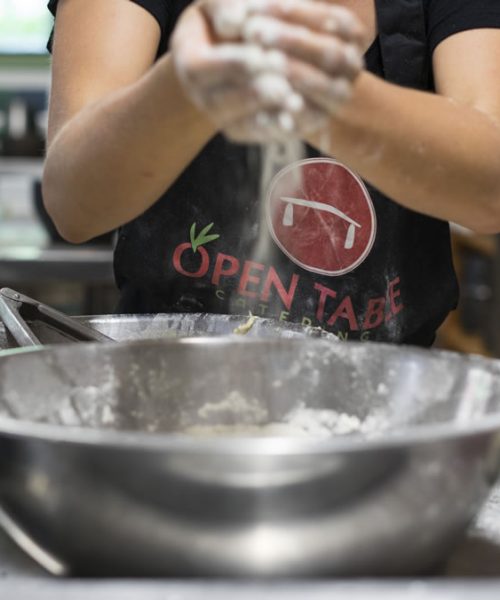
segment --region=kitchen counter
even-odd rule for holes
[[[194,582],[172,581],[168,583],[162,582],[140,582],[125,581],[106,583],[85,582],[52,584],[45,582],[16,582],[1,586],[0,598],[22,600],[114,600],[324,600],[482,600],[499,600],[500,584],[489,582],[466,583],[455,581],[448,583],[438,582],[431,584],[423,582],[389,582],[377,581],[355,582],[310,582],[257,583],[247,582],[238,584],[221,582],[213,583],[204,581]]]
[[[5,282],[12,286],[20,284],[35,284],[51,282],[78,282],[96,285],[107,284],[113,284],[113,268],[112,263],[113,253],[112,249],[104,247],[83,247],[57,246],[45,248],[29,247],[16,247],[0,246],[0,282]]]
[[[463,600],[471,598],[475,600],[497,600],[500,596],[500,485],[495,490],[476,522],[444,566],[434,577],[415,580],[365,580],[351,581],[329,580],[257,582],[251,581],[165,580],[161,581],[137,580],[133,581],[121,580],[102,581],[88,580],[57,580],[45,575],[41,569],[19,551],[4,535],[0,535],[0,598],[22,600],[130,600],[239,600],[328,600],[344,598],[351,600],[383,599],[388,600]]]

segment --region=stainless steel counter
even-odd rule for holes
[[[305,582],[266,584],[267,583],[249,583],[233,584],[229,583],[189,582],[173,581],[169,583],[159,582],[133,582],[129,581],[105,583],[85,582],[58,584],[37,582],[13,582],[2,586],[0,598],[22,600],[114,600],[404,600],[498,600],[500,592],[499,584],[484,581],[471,584],[458,581],[448,583],[400,582],[383,582],[369,581],[361,583],[351,582],[340,583],[330,582],[311,583]]]
[[[20,552],[4,535],[0,535],[0,598],[22,600],[125,600],[292,600],[328,600],[344,598],[351,600],[383,599],[388,600],[463,600],[471,598],[475,600],[498,600],[500,596],[500,485],[494,492],[478,519],[441,571],[433,577],[416,580],[362,580],[345,582],[341,580],[252,582],[248,581],[166,580],[160,581],[138,580],[134,581],[122,580],[101,581],[89,580],[53,580]]]
[[[49,282],[78,282],[96,285],[113,284],[112,250],[107,248],[93,247],[81,247],[61,246],[43,249],[34,247],[0,247],[0,283],[12,286],[22,284],[45,284]]]

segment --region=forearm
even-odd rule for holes
[[[169,55],[159,61],[140,81],[85,108],[64,126],[50,145],[46,159],[43,181],[45,203],[50,214],[64,236],[74,242],[81,242],[126,223],[149,208],[174,181],[215,133],[214,126],[187,101],[179,85]]]
[[[491,118],[477,110],[451,101],[441,96],[403,88],[389,84],[368,73],[363,73],[358,79],[352,101],[331,122],[329,136],[320,136],[312,142],[348,165],[385,194],[408,208],[439,218],[456,222],[479,231],[500,231],[500,126]]]

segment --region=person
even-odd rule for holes
[[[500,3],[493,0],[184,0],[51,0],[48,7],[56,17],[51,47],[53,58],[48,142],[43,181],[44,202],[61,235],[75,244],[118,228],[114,273],[121,293],[118,313],[192,312],[249,313],[323,327],[345,339],[382,341],[430,346],[441,323],[457,304],[458,290],[451,257],[449,221],[485,233],[500,232]],[[268,154],[283,158],[297,140],[305,141],[307,154],[288,164],[279,161],[262,187]]]

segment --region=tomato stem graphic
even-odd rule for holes
[[[190,234],[190,238],[193,254],[197,252],[199,247],[203,246],[206,244],[219,239],[220,235],[216,234],[212,234],[208,235],[209,231],[213,228],[214,223],[211,223],[204,228],[197,236],[196,231],[196,223],[193,223],[191,227]]]

